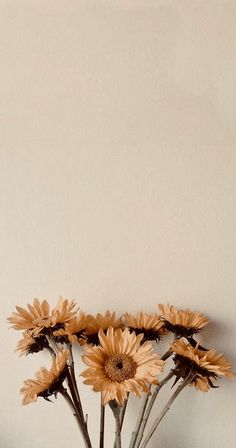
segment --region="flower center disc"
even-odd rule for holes
[[[129,356],[120,354],[121,355],[114,355],[108,358],[105,364],[105,371],[108,376],[112,381],[121,382],[123,381],[134,377],[136,372],[137,365],[135,361]]]

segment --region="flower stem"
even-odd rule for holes
[[[48,335],[46,335],[46,338],[48,342],[49,346],[51,349],[55,354],[55,355],[59,353],[60,351],[60,350],[56,342],[53,337],[52,337]]]
[[[187,384],[193,379],[195,375],[194,376],[191,372],[185,379],[178,387],[172,395],[164,407],[159,415],[154,422],[150,430],[143,441],[141,445],[141,448],[145,448],[162,420],[166,414],[177,397]]]
[[[100,413],[100,439],[99,448],[104,448],[104,435],[105,417],[105,407],[102,402],[102,394],[101,396]]]
[[[121,409],[120,405],[115,401],[117,400],[111,400],[110,402],[109,400],[109,405],[112,410],[115,420],[116,424],[115,437],[115,447],[117,448],[121,448],[121,433],[120,414]]]
[[[68,367],[67,378],[68,384],[76,410],[80,419],[82,423],[82,427],[83,433],[84,434],[87,441],[87,443],[86,448],[87,446],[90,448],[92,447],[87,427],[87,421],[85,421],[83,414],[83,412],[80,400],[78,400],[72,376],[70,371]]]
[[[144,396],[143,401],[138,418],[136,422],[136,425],[132,434],[131,440],[130,443],[129,448],[134,448],[140,430],[140,426],[143,419],[144,414],[148,403],[149,397],[148,393]],[[151,390],[151,386],[150,384],[149,390]]]
[[[87,425],[87,423],[84,417],[83,409],[80,397],[76,379],[74,365],[73,353],[71,344],[68,345],[69,353],[69,368],[71,376],[71,380],[76,397],[78,405],[81,415],[82,418],[85,423],[86,427]]]
[[[47,349],[51,355],[53,359],[57,356],[56,355],[53,349],[51,348],[53,347],[48,346]]]
[[[68,384],[76,410],[82,423],[82,428],[83,434],[87,444],[86,447],[87,448],[87,446],[90,448],[92,447],[91,442],[88,431],[87,424],[87,419],[85,420],[81,401],[77,385],[74,368],[74,364],[72,348],[71,344],[68,345],[69,353],[69,365],[67,371],[67,380]]]
[[[116,448],[121,448],[121,433],[120,424],[120,420],[119,416],[117,416],[115,417],[116,423],[116,434],[115,432],[116,438]]]
[[[126,402],[125,400],[125,402],[121,409],[120,416],[120,428],[122,431],[122,428],[123,424],[126,411],[129,398],[130,394],[128,391]]]
[[[80,416],[73,401],[67,391],[64,387],[61,387],[61,389],[59,391],[66,401],[70,408],[72,412],[79,427],[81,434],[83,438],[84,442],[86,448],[92,448],[91,442],[88,440],[87,435],[84,431],[84,426]]]
[[[144,396],[143,402],[141,406],[140,412],[138,417],[134,431],[133,431],[130,443],[129,448],[134,448],[138,447],[143,437],[143,433],[147,422],[144,421],[146,420],[144,416],[150,396],[148,394]],[[162,355],[161,360],[165,361],[166,360],[171,356],[173,352],[171,348],[170,348]],[[154,403],[156,396],[160,389],[165,383],[163,385],[162,382],[156,387],[155,393],[154,391],[155,397],[153,403]],[[150,384],[149,390],[151,391],[151,386]],[[152,401],[153,399],[153,394],[152,396]],[[151,409],[153,405],[154,404],[152,404]],[[151,412],[149,412],[148,417],[150,413]],[[141,432],[141,437],[140,435]]]
[[[86,447],[91,447],[91,443],[87,428],[87,422],[84,418],[83,410],[80,398],[76,380],[74,369],[74,362],[73,358],[72,347],[70,343],[68,347],[69,351],[69,364],[67,370],[67,380],[68,384],[76,411],[79,417],[83,427],[81,430],[87,441]],[[52,334],[51,336],[47,335],[46,337],[48,341],[49,345],[55,354],[58,354],[60,351],[60,349]]]
[[[124,419],[127,407],[128,401],[130,395],[129,391],[127,394],[127,398],[124,404],[121,409],[120,414],[120,431],[122,430]],[[114,448],[116,448],[116,442],[115,440],[113,447]]]
[[[151,398],[146,411],[144,414],[142,419],[140,423],[140,428],[138,434],[137,441],[134,447],[137,448],[139,447],[143,438],[143,436],[148,420],[149,417],[154,404],[157,396],[160,390],[174,375],[173,371],[170,371],[169,373],[156,387],[152,394]]]
[[[166,360],[172,355],[173,351],[171,348],[163,354],[161,358],[161,360],[165,361]]]

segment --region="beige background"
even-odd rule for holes
[[[60,294],[78,299],[83,309],[90,311],[103,311],[109,308],[119,311],[155,310],[158,303],[163,301],[205,312],[213,322],[203,339],[205,343],[225,352],[235,362],[235,335],[236,187],[235,180],[236,158],[235,140],[236,132],[236,0],[230,0],[93,0],[0,0],[0,49],[1,54],[0,89],[1,146],[0,150],[1,250],[1,365],[0,448],[57,448],[82,446],[75,424],[61,400],[52,405],[40,400],[37,404],[21,408],[19,390],[24,378],[30,377],[39,366],[50,361],[43,355],[19,360],[14,351],[18,334],[7,330],[6,319],[16,304],[25,305],[35,297],[47,298],[53,305]],[[160,428],[159,435],[149,447],[176,448],[233,448],[235,439],[235,381],[222,383],[222,387],[207,394],[185,391]],[[98,413],[94,409],[98,396],[91,397],[89,389],[83,390],[83,399],[89,397],[88,406],[94,442],[98,440]],[[135,415],[136,402],[130,403],[130,419],[124,431],[129,435]],[[112,447],[113,421],[110,419],[106,448]],[[128,448],[128,436],[123,446]]]

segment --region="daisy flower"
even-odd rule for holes
[[[201,331],[203,327],[207,325],[209,321],[207,317],[198,312],[193,312],[187,309],[185,310],[178,310],[173,306],[159,304],[160,311],[161,317],[165,326],[166,330],[173,332],[176,336],[180,337],[184,337],[191,338],[193,334],[197,333]]]
[[[24,395],[22,403],[24,405],[31,403],[36,401],[39,396],[40,396],[49,401],[48,397],[58,392],[66,376],[67,367],[68,351],[63,349],[53,360],[52,365],[50,371],[45,368],[41,368],[36,374],[36,379],[28,379],[24,381],[24,384],[20,391]]]
[[[173,342],[171,348],[175,354],[174,357],[175,367],[173,370],[177,378],[176,377],[177,382],[179,378],[185,379],[190,374],[194,375],[191,385],[202,391],[207,392],[210,388],[218,387],[213,384],[213,381],[220,377],[231,378],[234,374],[231,369],[231,364],[224,358],[222,353],[218,353],[214,349],[205,351],[199,350],[198,346],[194,347],[190,344],[181,339]]]
[[[105,405],[112,400],[116,400],[119,405],[122,405],[127,398],[127,393],[131,392],[139,398],[143,392],[149,393],[148,385],[153,384],[158,384],[156,376],[162,372],[164,363],[154,351],[151,344],[147,342],[141,345],[143,335],[136,336],[134,332],[130,333],[129,330],[114,329],[110,327],[105,335],[104,331],[100,330],[98,335],[100,343],[100,346],[87,346],[83,358],[84,363],[89,366],[81,375],[85,378],[84,383],[93,386],[93,390],[97,392],[101,391],[103,404]]]
[[[12,313],[13,314],[7,320],[12,324],[12,328],[19,330],[29,330],[32,336],[36,336],[40,334],[50,334],[51,330],[60,328],[63,324],[71,320],[77,311],[75,308],[77,304],[73,301],[70,301],[66,299],[60,298],[57,303],[56,307],[50,311],[50,307],[46,299],[41,302],[37,299],[33,300],[33,304],[28,304],[27,309],[17,306],[16,307],[17,311]]]
[[[144,336],[142,342],[150,340],[155,340],[155,341],[159,340],[164,333],[165,332],[164,328],[164,324],[162,320],[158,314],[151,314],[145,313],[141,311],[134,315],[126,312],[123,316],[123,322],[126,327],[128,327],[131,332],[134,331],[136,335],[143,333]]]

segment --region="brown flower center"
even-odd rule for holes
[[[118,355],[114,355],[108,358],[105,364],[105,371],[108,376],[112,381],[121,382],[123,381],[134,377],[136,372],[137,366],[136,362],[129,356],[127,355],[120,354]]]

